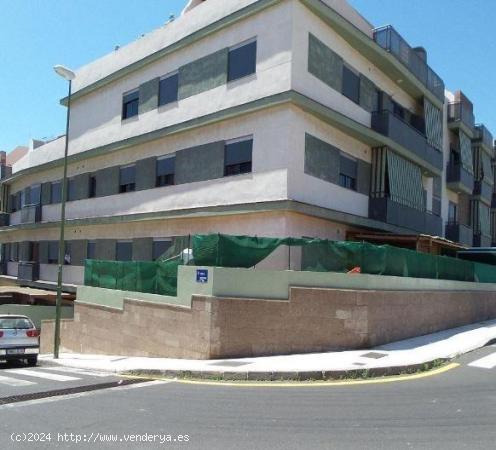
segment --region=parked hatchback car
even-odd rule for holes
[[[13,361],[26,360],[29,366],[33,366],[37,364],[39,349],[39,332],[31,320],[27,316],[17,315],[0,315],[0,361]]]

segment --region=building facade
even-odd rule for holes
[[[65,284],[82,284],[85,259],[132,260],[154,260],[170,246],[175,236],[210,232],[274,236],[308,236],[344,240],[348,231],[362,230],[443,236],[466,245],[486,246],[496,241],[491,210],[494,187],[494,140],[485,125],[475,125],[472,105],[462,92],[450,93],[428,63],[426,49],[410,46],[392,26],[375,28],[344,0],[191,0],[180,18],[78,70],[73,85],[69,145]],[[12,175],[2,181],[0,234],[3,274],[25,280],[47,282],[56,281],[61,193],[61,179],[65,137],[34,147],[13,166]]]

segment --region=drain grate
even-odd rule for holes
[[[81,386],[35,393],[24,394],[0,398],[0,406],[9,404],[41,399],[45,398],[61,396],[80,393],[106,389],[144,382],[142,379],[131,379],[127,380],[120,380],[92,385]]]

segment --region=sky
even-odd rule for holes
[[[65,108],[59,105],[59,99],[66,95],[67,83],[53,72],[54,64],[62,64],[75,69],[112,51],[116,45],[122,46],[163,25],[171,14],[178,16],[187,0],[0,0],[0,96],[2,103],[0,110],[0,150],[10,151],[18,145],[27,145],[32,137],[38,139],[57,137],[65,131]],[[427,49],[430,66],[444,79],[449,90],[462,89],[475,105],[476,121],[484,123],[496,136],[496,36],[493,23],[496,16],[496,0],[348,0],[375,26],[392,24],[412,46],[421,45]]]

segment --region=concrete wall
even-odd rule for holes
[[[367,348],[411,337],[430,333],[496,317],[496,293],[468,292],[443,292],[342,290],[313,288],[291,288],[289,301],[267,301],[263,299],[248,299],[196,296],[192,298],[191,308],[147,303],[134,300],[126,300],[122,310],[85,304],[76,304],[74,321],[62,321],[61,342],[63,350],[79,352],[116,355],[206,359],[284,354]],[[42,329],[42,351],[50,351],[52,343],[53,322],[44,322]]]

